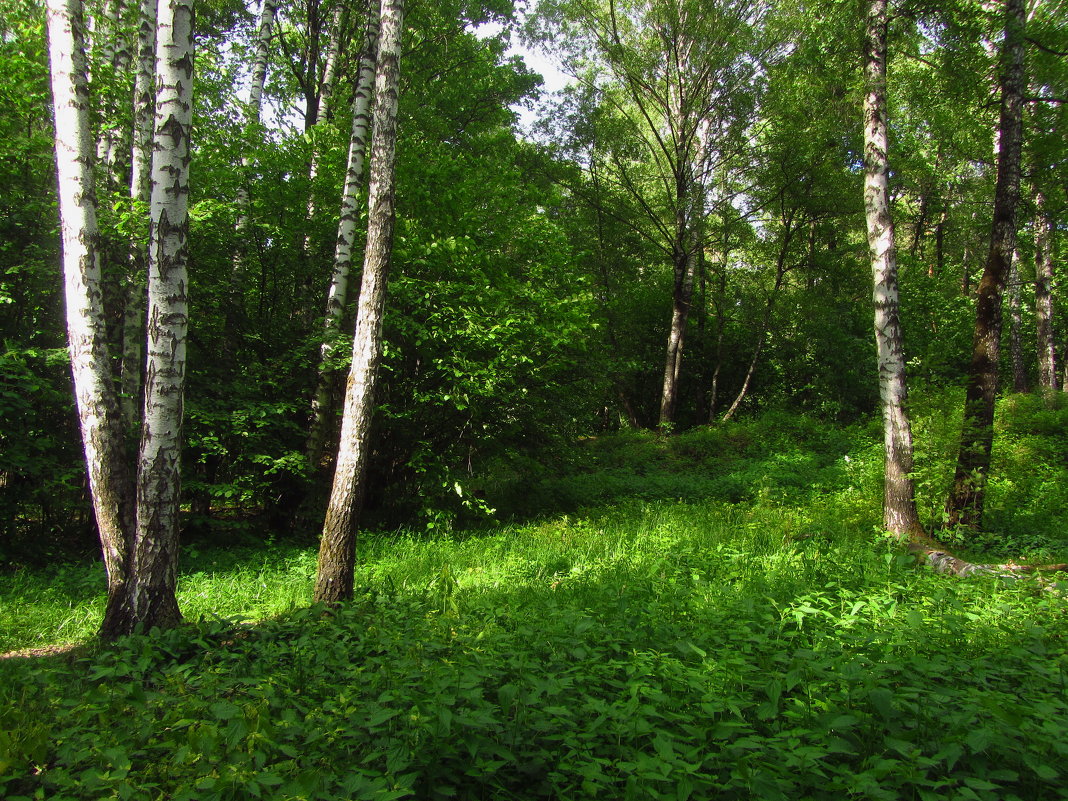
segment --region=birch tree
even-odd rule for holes
[[[181,620],[175,595],[178,549],[181,446],[188,321],[188,206],[193,66],[193,0],[161,0],[158,6],[157,31],[157,82],[154,143],[151,178],[151,209],[148,272],[147,355],[144,410],[137,482],[137,523],[128,590],[129,623],[166,627]]]
[[[713,195],[709,177],[742,150],[743,132],[751,120],[759,87],[755,36],[763,9],[731,0],[697,4],[691,0],[611,0],[604,6],[546,0],[538,10],[557,38],[569,41],[571,68],[599,91],[601,111],[631,138],[625,143],[609,142],[598,166],[601,177],[630,198],[635,218],[630,226],[665,255],[671,271],[671,310],[665,346],[658,416],[660,427],[670,428],[675,419],[682,360],[693,292],[694,272]]]
[[[102,295],[102,279],[97,247],[98,235],[92,164],[93,148],[89,122],[89,97],[82,0],[49,0],[46,10],[56,132],[55,139],[67,333],[77,410],[93,505],[107,577],[108,595],[104,626],[105,630],[115,623],[124,598],[134,511],[122,429],[110,370]]]
[[[400,51],[404,12],[403,0],[382,0],[380,12],[380,36],[375,70],[374,109],[368,215],[368,231],[350,372],[347,382],[339,448],[332,489],[321,538],[314,597],[316,601],[335,603],[352,598],[356,521],[363,498],[377,370],[382,351],[382,321],[394,232],[395,198],[394,166],[396,149]]]
[[[1035,262],[1036,282],[1035,297],[1039,387],[1049,390],[1057,390],[1056,353],[1053,331],[1054,310],[1052,289],[1053,279],[1053,253],[1052,242],[1054,226],[1047,212],[1044,194],[1037,189],[1034,193],[1035,217],[1034,221],[1035,237]]]
[[[358,200],[363,181],[366,144],[370,117],[369,113],[374,80],[379,24],[377,15],[369,14],[359,58],[357,83],[352,106],[352,123],[336,244],[323,324],[323,335],[316,387],[312,402],[307,452],[308,463],[314,471],[320,462],[329,428],[327,418],[331,411],[330,396],[335,372],[330,365],[347,298],[359,212]]]
[[[146,207],[150,200],[152,144],[154,121],[155,85],[156,0],[141,0],[138,12],[136,69],[133,98],[133,127],[131,143],[130,195],[134,208]],[[141,393],[145,328],[145,285],[144,274],[147,257],[146,243],[138,237],[130,245],[129,271],[123,307],[123,337],[120,373],[121,403],[125,427],[131,431],[136,419]]]
[[[888,0],[871,0],[867,12],[864,116],[864,199],[869,250],[873,277],[874,325],[884,437],[884,529],[902,539],[922,532],[916,509],[912,477],[913,453],[910,421],[906,411],[907,386],[899,308],[898,275],[888,179],[888,146],[886,54],[887,50]]]

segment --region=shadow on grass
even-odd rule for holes
[[[658,507],[636,528],[624,532],[611,519],[588,521],[589,530],[542,526],[472,540],[391,544],[394,565],[363,564],[359,598],[335,611],[309,606],[247,628],[217,621],[124,642],[76,660],[17,660],[0,668],[9,708],[0,725],[8,733],[36,720],[22,741],[8,737],[0,790],[11,796],[99,797],[123,791],[143,798],[806,798],[948,796],[1057,797],[1068,705],[1054,674],[1066,663],[1064,602],[998,582],[949,580],[911,569],[897,554],[859,539],[769,536],[766,521],[686,507]]]

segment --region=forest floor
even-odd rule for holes
[[[234,548],[198,542],[184,552],[179,601],[192,626],[95,646],[0,661],[0,796],[7,798],[512,798],[1022,799],[1067,798],[1062,766],[1068,763],[1068,600],[1026,579],[946,577],[917,565],[879,532],[879,446],[876,426],[832,427],[796,415],[768,414],[757,420],[663,438],[637,433],[608,434],[552,456],[502,459],[480,489],[489,504],[515,511],[516,522],[447,531],[366,534],[360,539],[356,601],[333,613],[308,605],[315,549],[283,542]],[[1065,561],[1068,412],[1021,399],[1003,405],[987,535],[955,543],[976,560]],[[87,639],[99,620],[102,578],[95,564],[5,574],[0,595],[0,650],[46,648]],[[920,504],[947,478],[947,417],[933,408],[917,414]]]

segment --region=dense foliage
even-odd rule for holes
[[[63,320],[44,16],[39,0],[11,0],[0,14],[0,650],[44,649],[0,660],[0,794],[6,798],[905,798],[1032,799],[1065,797],[1067,625],[1063,582],[1022,578],[949,579],[917,566],[881,533],[882,462],[862,198],[861,17],[855,4],[810,0],[749,4],[724,0],[533,4],[523,41],[550,47],[575,81],[551,98],[509,45],[522,26],[506,0],[413,3],[405,26],[397,171],[397,229],[354,603],[331,609],[308,605],[331,453],[312,465],[306,447],[313,389],[320,368],[343,383],[356,298],[344,298],[342,326],[323,366],[323,313],[337,229],[363,6],[285,1],[270,35],[263,116],[248,115],[251,55],[257,50],[257,10],[230,0],[199,1],[191,199],[189,369],[182,459],[184,541],[178,601],[193,625],[91,645],[105,592],[73,403]],[[923,525],[939,529],[956,456],[976,294],[991,225],[1000,19],[998,4],[961,1],[897,8],[889,29],[890,165],[916,452],[914,477]],[[1018,257],[1007,291],[1003,392],[982,529],[940,532],[959,554],[980,561],[1062,562],[1068,555],[1068,394],[1035,389],[1041,366],[1042,271],[1063,263],[1068,202],[1064,191],[1068,32],[1058,2],[1031,3]],[[129,200],[119,169],[97,171],[109,345],[119,374],[124,306],[142,276],[128,271],[122,244],[144,235],[144,203]],[[96,133],[130,128],[130,76],[111,68],[109,46],[135,28],[91,1],[90,101]],[[688,314],[672,419],[662,426],[665,341],[682,308]],[[521,135],[516,115],[536,105],[540,120]],[[340,58],[331,95],[324,62],[332,46]],[[1050,321],[1056,344],[1067,330],[1061,302]]]

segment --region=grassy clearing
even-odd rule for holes
[[[668,440],[630,434],[589,442],[556,477],[547,469],[528,486],[549,508],[538,520],[479,531],[365,536],[360,543],[356,602],[330,615],[306,606],[315,552],[288,546],[186,554],[181,585],[183,610],[197,625],[74,656],[0,661],[0,795],[7,798],[310,799],[631,799],[1047,799],[1068,797],[1061,766],[1068,763],[1068,603],[1028,580],[952,579],[917,568],[878,534],[878,448],[862,428],[845,433],[782,417],[721,432],[697,432]],[[1038,406],[1002,410],[1003,446],[991,504],[1008,542],[987,543],[987,551],[1028,542],[1037,556],[1063,556],[1064,509],[1055,494],[1029,497],[1034,488],[1051,487],[1068,459],[1057,438],[1065,411]],[[3,624],[9,645],[44,644],[50,630],[77,641],[96,627],[101,587],[96,568],[67,568],[46,575],[22,573],[3,583]],[[657,500],[646,495],[672,488],[747,487],[741,497]],[[945,464],[930,449],[920,457],[920,487],[936,484]],[[490,499],[518,491],[506,474],[484,488]]]

